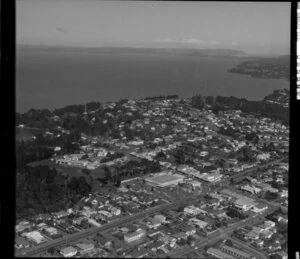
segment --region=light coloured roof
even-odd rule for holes
[[[77,249],[71,246],[67,247],[66,247],[60,250],[61,253],[66,254],[74,252],[77,252]]]
[[[254,200],[250,198],[246,197],[241,197],[239,198],[235,201],[236,206],[237,205],[243,206],[245,205],[249,205],[253,204]]]
[[[147,180],[153,181],[155,182],[164,183],[175,180],[183,179],[184,177],[180,175],[176,174],[161,174],[163,175],[159,175],[147,178]]]

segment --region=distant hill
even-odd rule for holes
[[[290,97],[290,91],[287,89],[278,89],[280,90],[276,90],[271,94],[269,95],[264,98],[264,101],[271,103],[279,104],[280,105],[287,108],[289,107]]]
[[[22,45],[18,45],[17,48],[19,50],[34,50],[39,51],[37,50],[50,51],[69,51],[67,52],[74,51],[78,52],[99,53],[111,53],[144,54],[151,54],[155,53],[159,54],[160,53],[178,55],[199,56],[203,56],[226,57],[246,57],[248,56],[246,52],[238,50],[224,49],[190,49],[168,48],[146,48],[124,47],[92,47],[88,48],[82,47],[57,46],[44,46]]]
[[[229,69],[228,72],[235,73],[245,74],[255,78],[268,78],[277,79],[284,78],[289,80],[290,76],[290,55],[283,55],[278,57],[268,58],[252,58],[239,64],[234,68]]]

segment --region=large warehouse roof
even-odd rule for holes
[[[178,174],[159,174],[161,175],[157,175],[150,177],[149,177],[145,179],[152,182],[161,183],[165,183],[175,180],[183,179],[185,177]]]

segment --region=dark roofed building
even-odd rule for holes
[[[224,252],[235,257],[243,259],[250,259],[254,258],[254,257],[247,253],[241,250],[237,249],[236,248],[225,245],[220,249]]]

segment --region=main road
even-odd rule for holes
[[[230,238],[228,235],[232,233],[234,230],[251,224],[252,225],[256,223],[259,219],[259,218],[264,217],[269,214],[270,214],[276,210],[276,208],[269,208],[269,209],[260,215],[258,214],[245,220],[242,220],[233,224],[232,224],[228,227],[224,229],[218,229],[210,235],[204,239],[195,242],[195,245],[192,247],[190,246],[179,249],[179,250],[168,253],[168,256],[172,256],[177,258],[181,258],[184,255],[195,250],[197,248],[198,249],[208,245],[210,245],[221,239],[230,239],[236,243],[237,243],[243,248],[246,250],[250,251],[250,253],[254,255],[258,259],[267,259],[266,255],[259,251],[247,245],[242,242]]]
[[[148,216],[157,212],[170,209],[178,206],[182,204],[186,204],[197,200],[200,198],[198,194],[195,198],[188,198],[180,200],[179,201],[167,204],[163,204],[142,212],[138,213],[134,215],[130,215],[113,221],[109,223],[99,227],[95,227],[72,235],[68,235],[62,238],[56,240],[50,241],[44,244],[39,245],[38,247],[34,247],[17,251],[15,255],[19,257],[22,256],[32,256],[37,255],[43,252],[52,247],[57,247],[61,245],[67,244],[83,238],[111,228],[116,227],[121,225],[143,217]],[[264,165],[258,166],[245,170],[237,175],[233,175],[234,178],[246,174],[259,168],[262,168],[273,164],[278,163],[286,158],[282,158],[277,160],[270,162]],[[209,237],[205,240],[206,244],[210,239],[213,241],[221,236],[217,236],[214,238]],[[225,231],[227,232],[234,228],[236,228],[239,226],[232,226]],[[200,195],[205,195],[205,192]],[[224,183],[223,181],[220,183]]]
[[[119,226],[132,221],[136,220],[140,218],[154,214],[158,212],[175,208],[183,204],[186,204],[195,201],[199,199],[199,194],[194,198],[189,197],[172,203],[167,204],[163,204],[136,214],[127,216],[110,222],[109,223],[99,227],[95,227],[72,235],[68,235],[62,238],[56,240],[50,241],[44,244],[24,250],[20,251],[16,251],[15,255],[19,257],[26,256],[26,257],[31,256],[37,255],[43,252],[52,247],[56,247],[67,244],[86,237],[111,228]]]

